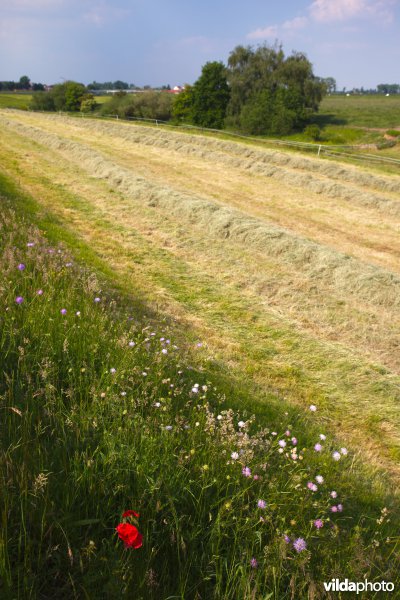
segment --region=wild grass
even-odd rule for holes
[[[359,463],[320,428],[313,409],[306,416],[289,407],[282,398],[265,416],[251,417],[245,400],[230,389],[229,397],[218,391],[218,381],[196,355],[198,348],[189,353],[179,347],[167,322],[156,326],[137,310],[129,310],[129,298],[113,297],[96,274],[76,262],[65,247],[52,244],[9,206],[24,212],[28,199],[2,180],[1,217],[0,349],[3,375],[0,381],[1,419],[1,511],[2,517],[0,565],[2,598],[186,598],[228,599],[325,597],[321,583],[335,577],[398,582],[398,539],[394,533],[397,514],[383,504],[391,499],[368,492]],[[135,522],[144,537],[141,549],[125,549],[114,530],[127,508],[141,513]],[[240,412],[231,408],[242,403]]]

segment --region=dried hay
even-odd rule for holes
[[[135,175],[129,170],[118,166],[106,159],[98,152],[82,144],[66,140],[57,135],[44,132],[38,128],[25,125],[3,118],[3,124],[32,139],[59,152],[68,159],[80,165],[92,176],[107,181],[126,195],[162,211],[167,218],[171,216],[191,227],[201,229],[210,235],[221,238],[229,238],[231,242],[244,244],[270,257],[274,257],[298,268],[304,277],[318,285],[320,282],[346,299],[350,297],[356,298],[362,302],[392,309],[400,305],[400,277],[384,269],[367,264],[322,245],[296,235],[289,231],[247,215],[238,210],[221,205],[214,201],[178,192],[170,188],[157,185]]]

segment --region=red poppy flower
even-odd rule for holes
[[[140,514],[132,510],[128,510],[124,512],[122,516],[123,518],[126,517],[133,516],[138,518],[140,515]]]
[[[139,549],[142,545],[143,536],[134,525],[127,523],[120,523],[116,528],[119,537],[124,543],[126,548],[132,548]]]

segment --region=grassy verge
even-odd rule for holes
[[[3,598],[49,597],[54,598],[233,598],[293,598],[324,597],[322,582],[334,577],[397,581],[398,565],[395,513],[390,524],[385,506],[391,499],[370,488],[357,460],[336,446],[334,439],[320,428],[312,411],[306,419],[281,398],[270,396],[251,418],[254,401],[244,383],[240,386],[183,349],[184,342],[167,323],[156,325],[157,315],[149,320],[146,302],[135,300],[135,290],[123,295],[109,292],[114,276],[82,241],[71,246],[96,269],[97,275],[78,264],[65,247],[54,246],[58,237],[73,243],[73,237],[51,215],[39,214],[34,201],[1,177],[1,346],[2,475],[0,552],[1,592]],[[142,548],[125,548],[114,531],[121,519],[126,508],[140,512],[140,519],[132,521],[143,535]],[[37,218],[51,235],[51,243],[29,222]]]

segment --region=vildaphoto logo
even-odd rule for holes
[[[353,582],[346,578],[344,581],[337,579],[333,579],[329,582],[324,582],[324,587],[326,591],[341,592],[355,592],[358,594],[366,591],[381,592],[385,591],[390,592],[394,592],[394,583],[385,581],[377,582],[370,582],[366,580],[362,582]]]

